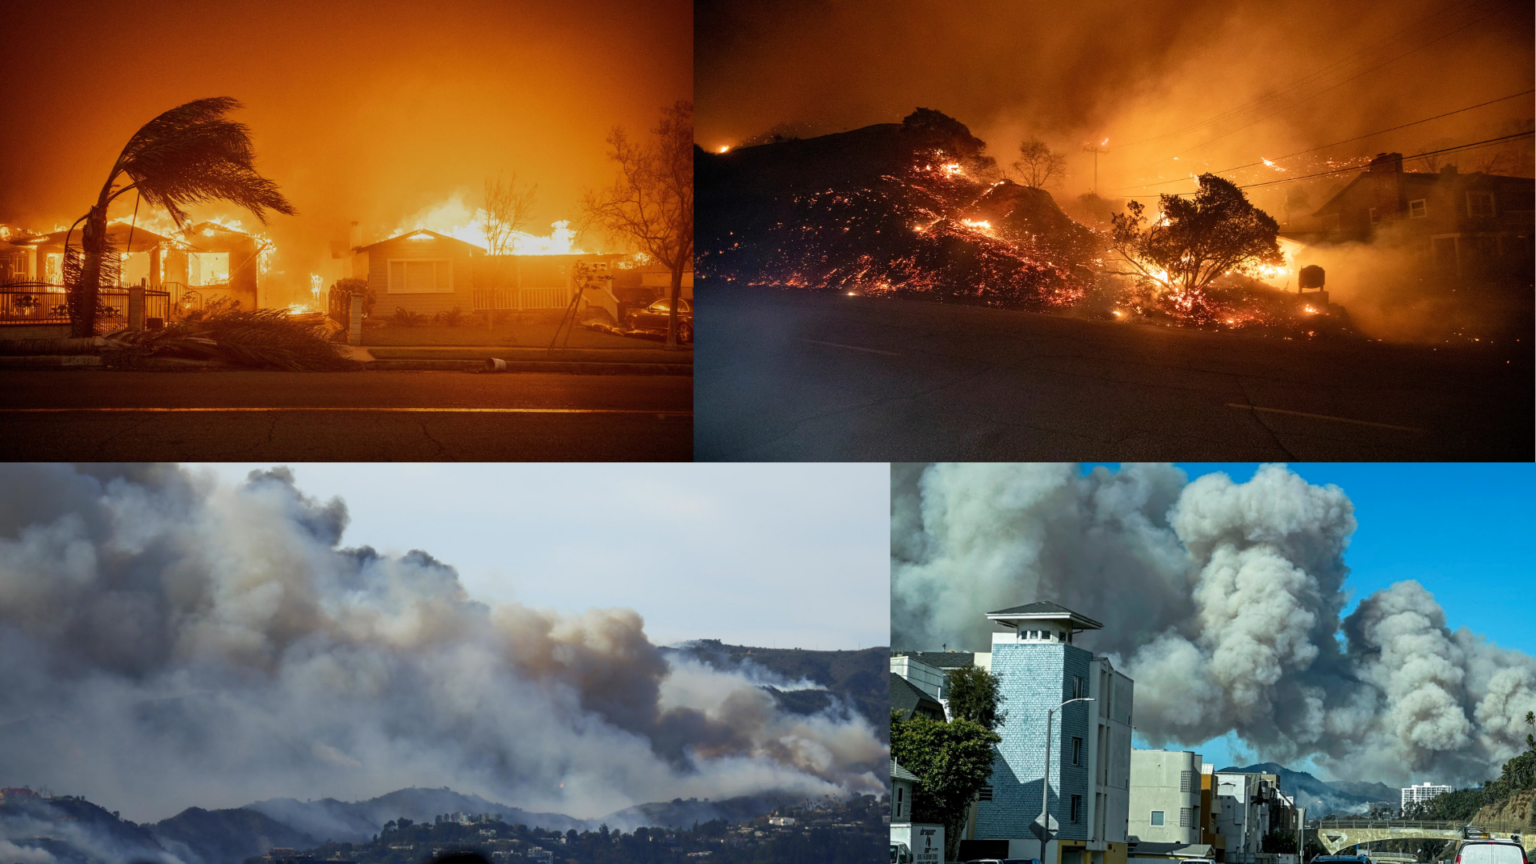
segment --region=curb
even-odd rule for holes
[[[103,365],[101,357],[96,355],[0,355],[0,368],[72,368],[99,367]]]
[[[560,361],[506,361],[506,372],[534,372],[574,374],[652,374],[693,376],[693,364],[669,363],[639,363]],[[362,364],[369,370],[437,371],[460,371],[485,373],[484,361],[419,359],[415,360],[376,360]]]

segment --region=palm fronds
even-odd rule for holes
[[[291,319],[285,310],[265,309],[253,311],[236,310],[179,322],[159,331],[122,332],[108,337],[107,351],[117,363],[129,363],[135,358],[149,356],[178,356],[218,360],[241,366],[296,371],[349,371],[361,368],[359,364],[343,355],[341,346],[327,340],[318,327]]]
[[[188,221],[183,207],[202,200],[226,200],[247,209],[265,224],[267,208],[292,216],[297,211],[280,193],[276,184],[256,173],[248,126],[225,118],[226,112],[241,107],[238,101],[226,96],[193,101],[165,112],[144,125],[130,140],[119,158],[118,170],[130,176],[134,187],[148,204],[163,206],[178,224]]]

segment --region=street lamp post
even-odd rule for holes
[[[1091,702],[1095,700],[1091,697],[1078,697],[1064,702],[1054,708],[1048,710],[1047,719],[1047,733],[1045,755],[1045,763],[1042,781],[1042,809],[1040,819],[1040,835],[1041,839],[1040,858],[1041,864],[1046,864],[1046,845],[1050,838],[1048,806],[1048,785],[1051,756],[1052,724],[1055,712],[1074,702]]]

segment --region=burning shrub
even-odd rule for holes
[[[111,365],[131,365],[139,358],[149,356],[175,356],[217,360],[241,366],[299,371],[348,371],[360,368],[357,363],[345,357],[340,346],[328,341],[323,329],[308,321],[294,319],[283,309],[244,311],[217,302],[163,329],[151,331],[124,331],[108,337],[105,355]]]

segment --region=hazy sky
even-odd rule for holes
[[[629,607],[643,614],[650,639],[659,644],[713,637],[734,644],[845,650],[889,644],[888,469],[884,464],[779,465],[561,465],[291,464],[298,488],[315,497],[342,496],[352,516],[343,543],[402,553],[418,547],[457,568],[469,594],[484,601],[513,601],[572,614],[593,607]],[[269,464],[222,463],[203,466],[234,482]]]
[[[366,238],[382,239],[402,220],[466,190],[474,203],[487,176],[514,171],[540,187],[531,230],[548,235],[553,220],[576,219],[581,189],[600,186],[612,177],[604,139],[615,124],[643,134],[656,123],[661,107],[692,96],[692,5],[684,0],[450,0],[446,2],[233,0],[212,6],[163,0],[118,4],[67,1],[7,5],[0,77],[7,85],[0,115],[0,225],[45,230],[73,221],[92,205],[117,153],[140,126],[168,108],[199,98],[231,95],[248,106],[234,116],[251,127],[259,170],[278,183],[300,215],[273,217],[269,231],[279,247],[271,284],[293,281],[307,294],[307,277],[328,255],[328,240],[347,238],[348,222],[359,219]],[[256,220],[231,207],[194,208],[193,216],[229,215],[252,227]],[[134,200],[126,195],[111,216],[129,216]],[[586,248],[602,248],[602,237],[592,237]]]
[[[1004,166],[1015,159],[1018,141],[1034,134],[1068,156],[1066,193],[1084,192],[1092,183],[1093,157],[1082,148],[1108,139],[1107,154],[1098,157],[1101,191],[1237,166],[1363,135],[1527,90],[1532,86],[1532,4],[1502,0],[1372,0],[1343,4],[1320,0],[1200,0],[946,3],[935,0],[741,0],[698,5],[698,141],[708,149],[733,144],[787,122],[835,130],[899,121],[918,106],[942,111],[967,124]],[[1353,156],[1391,150],[1408,153],[1440,138],[1474,142],[1531,117],[1533,99],[1526,97],[1327,152],[1324,156]],[[1271,179],[1281,175],[1261,165],[1242,179]],[[1150,192],[1192,189],[1190,184]]]

